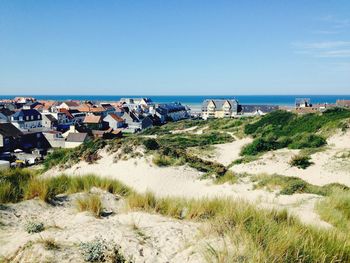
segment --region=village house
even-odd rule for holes
[[[36,128],[42,127],[42,117],[40,113],[37,110],[33,109],[22,109],[13,114],[11,118],[11,123],[21,130],[35,129]]]
[[[237,100],[235,99],[207,99],[203,101],[202,106],[202,117],[203,119],[216,118],[227,118],[234,117],[238,114],[239,108],[239,104]]]
[[[0,123],[0,152],[10,152],[20,147],[22,132],[12,124],[10,123]]]
[[[168,121],[176,121],[190,118],[190,109],[187,107],[178,102],[174,102],[176,103],[158,104],[157,106],[154,111],[155,111],[155,113],[159,118],[162,124]]]
[[[122,117],[124,119],[127,126],[128,127],[124,130],[125,132],[134,133],[153,126],[153,123],[151,119],[147,115],[146,117],[137,113],[133,111],[128,111],[130,112],[125,111]]]
[[[14,113],[14,111],[12,111],[6,108],[0,108],[0,123],[10,122],[11,118],[11,117]]]
[[[241,116],[261,116],[271,112],[279,109],[279,106],[275,105],[240,105],[239,108],[239,113],[237,113]]]
[[[52,129],[57,128],[58,124],[58,120],[51,114],[42,114],[42,126],[48,128]]]
[[[80,103],[76,101],[64,101],[66,102],[62,102],[59,106],[55,107],[57,108],[57,110],[63,109],[67,110],[71,110],[78,109],[80,105]]]
[[[74,148],[79,146],[85,142],[86,142],[90,139],[87,133],[69,133],[65,141],[65,148]]]
[[[61,132],[52,130],[51,131],[47,131],[43,132],[43,135],[49,143],[51,148],[65,148],[65,138],[63,137]]]
[[[108,123],[109,127],[115,130],[122,128],[125,126],[125,120],[114,113],[110,113],[112,114],[107,115],[103,120]]]
[[[86,127],[92,130],[99,130],[103,128],[103,121],[102,116],[94,115],[87,115],[84,120],[83,122]]]

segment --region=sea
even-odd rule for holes
[[[312,103],[327,103],[331,104],[336,102],[336,100],[341,99],[350,100],[350,95],[236,95],[211,95],[199,96],[177,95],[166,96],[162,95],[102,95],[0,95],[0,99],[7,99],[19,96],[30,97],[34,97],[39,100],[56,100],[60,101],[69,100],[78,100],[103,101],[107,102],[112,101],[117,101],[122,98],[126,98],[133,97],[131,98],[147,97],[152,99],[156,103],[180,102],[183,104],[198,108],[205,99],[220,99],[224,98],[227,99],[234,98],[238,100],[240,104],[278,105],[283,106],[291,106],[295,104],[296,98],[310,98]]]

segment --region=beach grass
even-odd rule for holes
[[[86,211],[91,212],[95,217],[99,218],[101,214],[103,207],[102,202],[100,196],[99,196],[95,194],[93,194],[86,196],[77,198],[76,203],[77,208],[79,212]]]
[[[149,192],[142,194],[136,192],[115,180],[101,178],[93,175],[83,176],[70,176],[63,175],[55,177],[45,178],[31,175],[25,184],[22,184],[23,193],[19,196],[15,195],[12,202],[17,202],[36,196],[50,203],[56,194],[67,194],[77,192],[88,191],[93,187],[98,187],[117,195],[123,196],[130,210],[139,210],[151,213],[156,213],[181,220],[190,220],[207,225],[206,234],[236,242],[238,238],[244,247],[237,256],[247,262],[348,262],[350,258],[350,243],[348,230],[339,231],[336,224],[334,229],[319,229],[300,223],[298,219],[289,214],[286,210],[268,210],[260,209],[251,204],[241,200],[234,200],[226,198],[202,199],[168,198],[156,197],[153,193]],[[94,197],[82,200],[79,206],[83,210],[91,211],[96,215],[101,211],[102,203]],[[219,248],[214,248],[208,257],[214,257],[219,254],[220,262],[229,262],[231,253],[222,252]],[[235,247],[237,243],[229,243],[227,248]],[[19,177],[16,172],[5,176]],[[40,183],[40,187],[35,187],[36,183]],[[345,208],[346,203],[339,202]],[[339,191],[347,191],[339,188]],[[343,197],[344,201],[349,200]]]

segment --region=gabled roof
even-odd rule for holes
[[[108,115],[116,121],[119,122],[123,122],[124,120],[124,119],[113,113],[112,113]]]
[[[226,102],[228,102],[231,107],[238,105],[238,101],[235,99],[207,99],[203,101],[202,106],[202,110],[206,110],[208,106],[211,102],[214,103],[216,111],[217,110],[222,110]]]
[[[39,115],[41,115],[37,110],[33,109],[22,109],[18,111],[13,115],[13,117],[16,121],[19,117],[34,116],[35,117],[34,120],[37,120]]]
[[[8,123],[0,123],[0,134],[5,137],[10,137],[17,138],[22,135],[22,132],[13,125],[14,124]]]
[[[80,104],[78,102],[74,101],[65,101],[61,104],[65,103],[68,107],[78,107]]]
[[[53,115],[49,114],[43,114],[42,116],[43,118],[47,118],[48,120],[52,122],[56,122],[57,120]]]
[[[88,135],[87,133],[69,133],[66,139],[66,141],[71,142],[83,142],[87,139]]]
[[[91,115],[87,115],[84,120],[84,123],[89,123],[94,124],[101,123],[102,121],[102,116]]]

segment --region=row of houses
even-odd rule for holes
[[[203,101],[201,109],[201,116],[203,119],[218,118],[230,118],[237,117],[250,116],[263,115],[275,110],[279,109],[279,106],[275,105],[243,105],[239,104],[238,100],[234,99],[207,99]]]
[[[190,118],[190,109],[178,102],[163,104],[157,104],[148,98],[124,98],[117,102],[113,103],[109,103],[85,101],[39,101],[34,98],[14,98],[14,99],[0,101],[0,142],[0,153],[6,151],[12,151],[18,148],[27,151],[34,148],[39,148],[46,149],[52,147],[72,148],[92,138],[103,138],[107,139],[119,137],[124,133],[134,133],[153,126],[163,124],[169,121],[176,121],[182,119]],[[28,143],[28,139],[30,137],[33,143]]]

